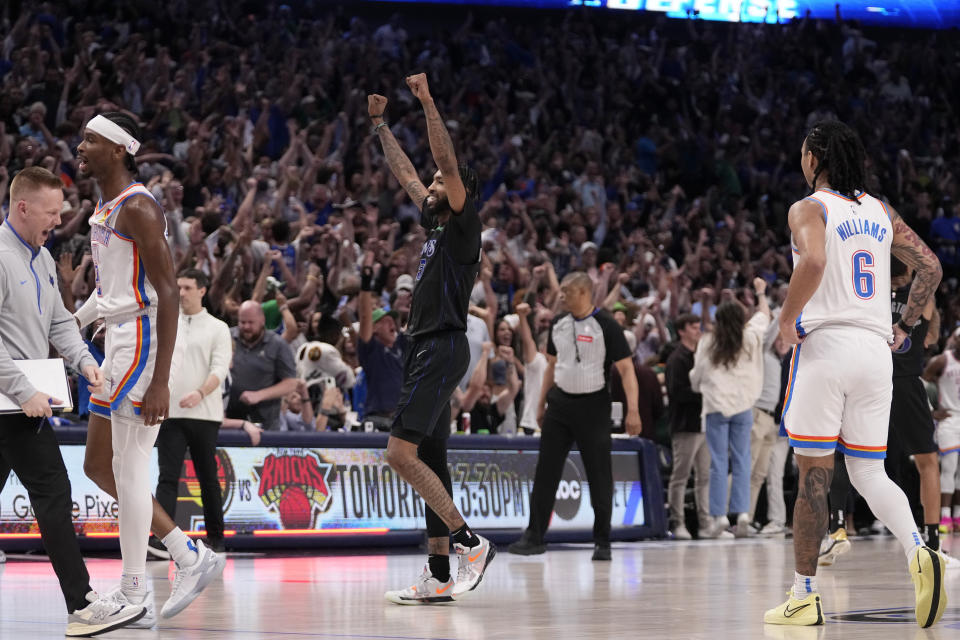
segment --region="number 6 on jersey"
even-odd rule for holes
[[[874,272],[868,269],[876,264],[872,252],[861,250],[854,253],[852,257],[853,267],[852,275],[853,279],[853,288],[858,298],[866,300],[872,299],[875,293],[874,278]]]

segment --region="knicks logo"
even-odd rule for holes
[[[909,352],[912,346],[912,341],[910,336],[907,336],[902,344],[894,353],[903,354]]]
[[[324,462],[315,452],[307,451],[300,455],[280,455],[270,454],[265,458],[262,466],[254,468],[259,477],[259,487],[258,494],[266,507],[277,512],[283,529],[305,529],[313,527],[314,512],[324,512],[331,507],[330,476],[334,465]]]

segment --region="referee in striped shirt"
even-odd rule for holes
[[[641,422],[638,410],[638,386],[630,350],[621,327],[608,312],[593,306],[593,282],[585,272],[575,272],[566,276],[561,284],[561,302],[566,312],[557,317],[551,326],[547,350],[547,364],[538,411],[542,432],[531,500],[531,514],[529,524],[521,539],[507,549],[512,553],[523,555],[541,554],[545,551],[544,536],[549,523],[566,458],[573,444],[577,444],[589,482],[591,503],[595,514],[593,560],[611,560],[610,535],[612,512],[613,486],[611,463],[611,403],[608,387],[608,373],[614,363],[620,375],[627,400],[626,432],[631,435],[641,434]]]

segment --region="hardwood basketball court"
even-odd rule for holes
[[[890,537],[854,538],[852,551],[818,574],[828,623],[822,628],[766,627],[762,622],[763,611],[782,602],[792,579],[792,546],[786,539],[701,542],[615,543],[613,563],[591,563],[589,545],[554,545],[544,556],[522,557],[500,552],[473,597],[452,605],[399,607],[382,600],[384,590],[405,587],[421,572],[426,556],[410,551],[335,552],[324,555],[231,554],[222,581],[215,582],[193,605],[171,621],[163,621],[153,630],[122,630],[100,636],[117,640],[298,638],[422,640],[683,638],[687,639],[754,638],[881,640],[960,637],[960,571],[946,576],[950,604],[941,622],[930,630],[919,630],[913,619],[913,592],[900,546]],[[0,639],[62,638],[67,618],[55,577],[44,557],[13,555],[0,568]],[[118,583],[121,565],[118,559],[91,558],[88,562],[94,588],[106,590]],[[169,592],[168,562],[148,562],[159,608]],[[960,535],[945,539],[945,548],[960,547]]]

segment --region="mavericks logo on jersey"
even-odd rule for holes
[[[421,252],[421,257],[416,278],[418,282],[422,277],[426,265],[429,258],[431,258],[435,253],[437,239],[431,239],[424,243]]]

